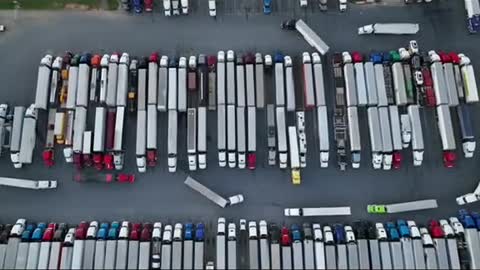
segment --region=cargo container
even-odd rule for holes
[[[226,161],[226,144],[227,140],[226,135],[227,131],[226,130],[226,110],[225,105],[219,104],[217,106],[217,140],[218,156],[219,166],[221,167],[225,167],[227,162]]]
[[[314,77],[315,88],[315,92],[316,106],[324,106],[326,105],[325,100],[325,87],[324,82],[323,69],[321,59],[319,54],[317,53],[312,53],[312,58]]]
[[[443,157],[443,163],[445,168],[450,168],[455,166],[456,156],[455,152],[456,148],[455,140],[452,122],[450,112],[448,105],[438,105],[436,109],[437,115],[437,122],[442,143]]]
[[[356,107],[348,107],[347,109],[348,123],[348,127],[350,147],[352,167],[356,169],[360,167],[360,156],[361,146],[360,133],[358,115],[358,111]]]
[[[245,67],[243,62],[243,58],[240,54],[238,57],[237,55],[236,68],[236,97],[237,107],[245,107],[246,105],[246,97],[245,76]]]
[[[277,107],[281,107],[280,106],[284,107],[285,105],[285,89],[284,68],[284,58],[282,54],[278,52],[277,52],[275,56],[275,103]]]
[[[123,53],[120,59],[118,70],[117,90],[116,99],[116,105],[119,106],[127,106],[127,97],[129,89],[128,87],[129,83],[128,81],[129,79],[130,58],[127,53]]]
[[[358,106],[366,106],[368,102],[368,97],[366,85],[366,80],[364,68],[363,57],[359,52],[353,52],[352,54],[352,58],[354,65],[356,84],[357,96]]]
[[[287,136],[285,108],[283,107],[277,107],[276,110],[276,119],[277,135],[278,145],[279,165],[281,169],[283,169],[287,168],[288,151],[287,140]]]
[[[423,133],[418,105],[409,105],[408,108],[408,113],[410,118],[412,133],[411,131],[412,137],[412,142],[413,162],[414,166],[421,166],[423,161],[424,146]]]
[[[198,142],[197,140],[198,161],[198,165],[199,169],[206,169],[207,165],[207,157],[206,159],[207,151],[207,108],[205,107],[199,107],[198,110],[198,132],[197,136]]]
[[[107,91],[108,85],[108,69],[110,56],[108,54],[104,54],[100,62],[101,69],[100,76],[100,85],[99,102],[103,104],[104,103],[106,102]]]
[[[303,76],[303,97],[304,101],[305,109],[311,109],[316,106],[315,105],[314,82],[314,78],[312,66],[312,60],[310,55],[308,52],[304,52],[302,56],[302,60],[303,64],[302,66]]]
[[[217,89],[217,105],[225,105],[226,86],[225,81],[226,72],[225,67],[225,54],[223,51],[219,51],[217,55],[217,61],[218,59],[217,67],[216,71],[217,71],[216,83]]]
[[[81,56],[78,71],[78,81],[76,95],[76,107],[80,106],[85,107],[88,105],[90,89],[90,73],[91,55],[87,53]]]
[[[177,84],[177,66],[178,64],[176,59],[172,58],[170,61],[168,69],[168,105],[168,110],[177,110],[177,99],[178,95]]]
[[[149,59],[148,68],[148,77],[147,104],[150,105],[156,105],[157,103],[157,98],[158,84],[159,74],[158,69],[159,57],[158,53],[155,52],[150,55]]]
[[[168,162],[168,168],[169,172],[174,172],[176,171],[177,163],[177,140],[178,122],[177,124],[178,119],[177,112],[174,110],[169,110],[168,113],[168,138],[167,136],[168,144],[167,152]]]
[[[78,64],[79,65],[80,56],[79,55],[75,55],[71,60],[70,65],[68,71],[68,90],[65,107],[70,110],[74,109],[76,102],[77,91],[79,70]]]
[[[50,86],[51,72],[53,57],[48,54],[41,59],[40,64],[38,69],[37,82],[36,92],[35,99],[35,108],[40,109],[46,110],[48,105],[49,92]]]
[[[265,105],[265,91],[264,74],[264,70],[263,59],[262,54],[256,52],[255,57],[255,83],[256,101],[256,105],[258,109],[263,109]]]
[[[146,139],[147,130],[146,132],[147,124],[147,112],[144,110],[139,110],[137,113],[136,140],[136,163],[138,171],[142,173],[146,171],[146,165],[147,167],[146,160]]]
[[[227,143],[228,161],[229,167],[232,168],[236,167],[236,149],[237,151],[236,138],[237,134],[236,133],[236,123],[235,110],[236,110],[234,105],[227,105]]]
[[[272,166],[276,164],[276,138],[275,117],[275,109],[273,104],[267,104],[267,137],[268,159],[268,163],[271,167]]]
[[[157,156],[157,110],[155,105],[150,103],[147,107],[147,166],[152,167],[156,166]]]
[[[284,58],[285,70],[285,80],[286,102],[286,106],[287,112],[294,112],[296,108],[295,95],[295,88],[293,72],[293,64],[292,60],[290,56],[285,56]]]
[[[105,149],[105,145],[106,123],[106,108],[102,107],[97,107],[95,113],[94,133],[93,144],[93,163],[97,170],[101,170],[103,167],[103,157]]]
[[[226,97],[227,105],[235,105],[236,94],[235,89],[236,82],[235,77],[236,70],[235,67],[234,57],[234,52],[230,49],[227,53],[226,74],[226,81],[227,87],[226,92],[227,96]]]
[[[108,66],[108,80],[106,96],[106,105],[112,107],[116,106],[117,93],[118,79],[118,74],[119,54],[115,53],[111,55]]]
[[[237,130],[237,142],[238,164],[238,168],[243,169],[246,167],[246,152],[247,148],[246,143],[246,134],[245,107],[238,107],[236,108]]]
[[[114,159],[114,165],[116,170],[123,170],[124,160],[123,136],[124,134],[125,112],[125,107],[123,106],[117,106],[116,113],[114,132],[114,141],[113,145]]]
[[[372,157],[372,164],[374,169],[379,169],[382,167],[383,155],[383,145],[381,129],[379,117],[378,112],[378,107],[370,107],[367,109],[370,140],[371,149]]]
[[[247,133],[247,144],[248,142],[247,151],[247,164],[248,168],[252,170],[256,168],[256,108],[254,107],[248,107],[247,110],[247,126],[248,124]]]
[[[187,73],[186,69],[187,65],[187,59],[184,57],[180,57],[179,61],[178,70],[178,111],[181,112],[186,112],[187,108]]]
[[[168,80],[169,69],[168,66],[168,56],[162,56],[160,63],[160,67],[158,70],[158,98],[157,109],[162,112],[167,111],[167,95],[170,82]],[[148,94],[149,100],[149,104],[154,104],[153,102],[154,97],[156,100],[156,95],[155,97],[150,94],[150,89]],[[156,91],[157,87],[152,85],[152,91]],[[152,69],[155,69],[154,64]]]

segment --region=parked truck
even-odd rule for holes
[[[292,60],[290,56],[285,56],[284,58],[285,74],[285,80],[286,102],[286,106],[287,112],[291,112],[295,111],[296,107],[295,98],[295,88],[293,72],[293,64]]]
[[[304,52],[302,56],[302,61],[303,63],[302,67],[303,75],[303,96],[305,108],[308,109],[315,107],[315,101],[314,76],[312,66],[312,60],[309,52]]]
[[[386,34],[401,35],[416,34],[419,30],[419,24],[407,23],[374,23],[376,24],[371,24],[363,26],[358,28],[358,35],[371,34]]]
[[[457,87],[457,82],[456,82],[452,59],[449,54],[442,52],[441,52],[437,55],[439,55],[441,62],[443,66],[444,75],[445,79],[445,83],[449,100],[449,105],[452,106],[458,106],[459,104],[459,99]]]
[[[298,143],[297,130],[295,126],[289,126],[288,129],[288,134],[289,148],[290,152],[289,153],[290,161],[291,175],[291,179],[293,184],[297,185],[301,183],[300,166],[300,160]]]
[[[124,155],[123,140],[124,130],[125,114],[126,106],[117,106],[116,112],[115,123],[115,127],[113,147],[113,162],[116,170],[122,170],[124,163]]]
[[[19,162],[23,164],[31,164],[33,160],[33,152],[35,147],[36,137],[36,129],[37,115],[37,111],[33,103],[25,112],[22,129],[19,155]]]
[[[38,71],[37,81],[37,85],[35,99],[35,108],[40,109],[46,110],[48,105],[49,92],[50,86],[51,72],[53,57],[48,54],[41,59]]]
[[[236,109],[237,127],[237,144],[238,164],[238,168],[243,169],[246,167],[246,150],[247,152],[246,128],[245,113],[246,115],[245,107],[237,107]]]
[[[227,144],[228,160],[228,164],[230,168],[232,168],[236,167],[236,157],[237,153],[236,152],[237,148],[236,139],[237,134],[236,133],[236,116],[235,118],[236,113],[235,106],[233,105],[227,105]]]
[[[29,189],[33,189],[37,190],[44,189],[55,189],[57,186],[57,181],[55,180],[31,180],[18,178],[0,177],[0,185],[5,186],[15,187]]]
[[[386,84],[383,63],[383,59],[381,54],[379,53],[372,53],[370,56],[370,60],[373,64],[374,69],[375,79],[377,98],[378,103],[376,104],[380,107],[384,106],[388,106],[389,102],[388,103]]]
[[[110,107],[112,107],[116,106],[117,91],[118,81],[118,72],[119,56],[117,53],[113,53],[110,57],[108,67],[108,81],[106,95],[106,105]]]
[[[328,167],[329,157],[329,130],[327,110],[327,106],[318,106],[317,109],[317,124],[319,140],[319,147],[320,167],[324,168]]]
[[[247,139],[248,146],[247,147],[247,165],[250,170],[252,170],[256,168],[256,108],[254,107],[248,107],[247,110],[247,120],[248,126],[247,130],[248,134]]]
[[[423,161],[424,145],[423,134],[423,130],[420,117],[419,109],[418,105],[410,105],[407,109],[410,120],[411,126],[411,134],[413,161],[413,166],[421,166]]]
[[[351,157],[352,167],[356,169],[360,167],[360,158],[361,146],[360,133],[357,107],[347,107],[348,125],[349,137]]]
[[[178,71],[178,111],[181,112],[186,112],[187,108],[187,58],[185,57],[181,57],[179,58]]]
[[[357,98],[358,106],[364,106],[368,104],[368,98],[366,81],[364,64],[363,62],[364,60],[362,55],[358,52],[353,52],[351,56],[352,56],[352,60],[354,64],[355,77],[357,94]]]
[[[118,67],[117,89],[116,98],[116,106],[121,106],[126,107],[127,105],[127,98],[129,89],[128,84],[129,86],[129,77],[130,59],[129,55],[127,53],[123,53],[120,59]]]
[[[79,66],[80,56],[81,55],[75,54],[71,59],[70,64],[68,67],[68,85],[66,93],[60,93],[66,95],[66,102],[65,107],[70,110],[72,110],[75,108],[78,83]]]
[[[450,112],[448,105],[438,105],[436,109],[437,115],[437,122],[442,143],[443,155],[443,161],[444,167],[449,168],[455,167],[456,156],[455,152],[456,148],[454,133],[453,128]]]
[[[405,76],[404,72],[403,67],[399,53],[396,51],[391,51],[390,54],[393,60],[393,62],[391,66],[393,78],[393,85],[395,96],[396,105],[398,106],[402,106],[407,104],[407,97],[405,81]]]
[[[206,169],[207,167],[207,156],[206,158],[207,152],[207,107],[203,106],[199,107],[198,108],[198,133],[197,137],[198,141],[197,140],[198,161],[198,165],[199,169]]]
[[[469,58],[463,54],[457,54],[460,58],[460,69],[462,76],[464,84],[465,95],[465,99],[467,103],[472,103],[477,102],[479,101],[477,83],[476,85],[475,73],[471,64],[470,58]]]
[[[157,105],[157,101],[158,81],[158,69],[159,57],[158,53],[155,52],[150,55],[148,65],[148,81],[147,100],[147,104],[150,105]]]
[[[68,110],[66,113],[66,119],[65,138],[65,142],[64,144],[65,146],[63,150],[63,154],[66,162],[69,163],[73,163],[73,147],[72,149],[73,141],[74,117],[75,113],[73,110]]]
[[[320,54],[325,55],[328,51],[329,50],[329,46],[311,29],[302,19],[296,21],[295,25],[295,29],[304,37],[305,41],[317,50]]]
[[[235,100],[236,96],[235,91],[235,59],[235,55],[233,50],[229,50],[228,52],[227,50],[226,65],[226,99],[227,105],[236,105]],[[227,116],[227,122],[229,122],[230,121]]]
[[[103,161],[106,170],[113,170],[114,168],[113,155],[114,141],[115,133],[116,113],[116,109],[114,108],[108,108],[107,110],[106,129],[106,134],[105,147],[106,153],[104,154]]]
[[[465,0],[465,7],[467,14],[467,29],[468,29],[470,33],[476,33],[480,31],[480,5],[479,0]]]
[[[105,144],[106,122],[106,113],[107,111],[105,107],[97,107],[95,113],[94,133],[93,144],[93,162],[96,169],[99,170],[103,169],[103,159],[105,148]]]
[[[278,51],[275,55],[275,105],[278,107],[285,107],[285,87],[284,66],[284,55],[279,52]]]
[[[245,68],[242,55],[237,55],[236,64],[236,101],[237,107],[242,107],[243,109],[246,105],[246,95],[245,74]]]
[[[45,146],[44,150],[42,154],[42,158],[46,167],[50,167],[54,165],[54,148],[55,134],[54,136],[56,109],[51,107],[48,111],[47,130]],[[0,133],[0,142],[4,141]],[[4,128],[2,127],[0,126],[0,128]]]
[[[168,70],[168,99],[167,106],[168,110],[177,110],[177,97],[178,93],[177,86],[177,71],[178,61],[175,57],[171,59],[170,60]]]
[[[168,113],[168,139],[167,137],[168,143],[168,150],[167,148],[168,154],[168,168],[169,172],[175,172],[177,167],[177,142],[178,120],[178,116],[176,111],[174,110],[169,110]]]
[[[92,102],[98,102],[99,100],[99,92],[101,84],[101,56],[97,54],[95,54],[91,59],[90,66],[91,64],[91,72],[89,88],[89,101]]]
[[[343,66],[343,75],[345,82],[345,89],[346,101],[347,107],[353,106],[357,106],[358,105],[357,96],[356,81],[355,79],[354,68],[351,55],[347,52],[343,52],[342,54]]]
[[[476,147],[476,143],[472,125],[473,125],[471,117],[470,109],[469,105],[465,104],[460,104],[456,109],[460,128],[462,141],[462,146],[465,158],[472,158]]]
[[[390,122],[392,135],[392,144],[393,148],[392,161],[392,165],[394,169],[400,169],[402,161],[402,153],[403,145],[401,129],[401,125],[398,106],[394,105],[390,105],[388,108],[390,118]]]
[[[153,105],[149,104],[148,106],[147,104],[147,166],[152,167],[156,166],[157,156],[157,110],[155,105]]]
[[[367,110],[370,140],[372,159],[372,164],[374,169],[379,169],[382,167],[383,155],[383,145],[381,129],[378,108],[376,107],[369,107]]]
[[[385,86],[385,91],[387,99],[388,105],[392,105],[395,104],[395,96],[393,86],[393,79],[391,67],[392,62],[393,58],[392,57],[388,52],[384,52],[382,55],[383,65],[383,71]]]
[[[325,99],[325,87],[323,73],[323,66],[321,60],[321,58],[319,54],[315,52],[316,53],[312,53],[313,72],[314,74],[315,92],[316,106],[326,106]]]
[[[196,108],[188,108],[187,111],[187,152],[188,158],[189,170],[193,171],[197,169],[197,112]]]
[[[88,53],[84,53],[86,54],[81,55],[79,64],[78,73],[78,79],[76,95],[76,106],[86,107],[88,105],[90,90],[90,73],[91,55]]]
[[[51,106],[55,106],[59,105],[59,100],[58,98],[62,84],[61,71],[63,59],[63,58],[59,56],[57,57],[56,57],[52,64],[52,74],[49,87],[50,88],[50,92],[48,101],[50,105]]]
[[[285,108],[283,107],[277,107],[276,110],[276,117],[277,137],[278,145],[279,165],[281,169],[283,169],[287,168],[288,151],[287,140],[287,135]]]
[[[129,67],[128,83],[127,88],[128,86],[127,101],[127,107],[129,112],[132,113],[136,112],[137,108],[138,91],[139,81],[138,71],[139,67],[139,61],[135,58],[131,60]]]
[[[446,85],[445,76],[440,56],[434,51],[429,51],[430,68],[433,81],[433,83],[437,105],[449,104],[448,90]]]
[[[168,75],[169,71],[168,70],[169,60],[168,56],[162,56],[160,60],[160,66],[158,69],[158,92],[157,109],[162,112],[167,112],[167,102],[168,102],[167,98],[169,81],[168,80]],[[154,102],[153,99],[157,97],[152,95],[154,93],[150,94],[150,89],[154,90],[157,89],[157,86],[150,86],[150,78],[149,80],[149,102]],[[155,63],[150,62],[149,67],[149,77],[151,72],[155,73],[154,72]],[[153,79],[152,84],[154,83],[155,79]]]
[[[271,166],[275,165],[276,161],[276,138],[275,117],[275,109],[273,104],[267,104],[267,112],[266,110],[267,118],[267,137],[268,159],[268,164]]]
[[[83,134],[86,128],[87,114],[87,109],[84,107],[76,107],[75,112],[75,118],[73,130],[73,143],[72,147],[73,151],[73,162],[77,169],[81,169],[83,166],[82,158],[83,142]]]

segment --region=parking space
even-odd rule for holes
[[[282,222],[284,207],[351,205],[353,217],[324,219],[328,221],[341,221],[373,217],[366,214],[367,203],[399,202],[417,199],[437,198],[440,209],[407,215],[420,220],[452,214],[456,211],[455,197],[473,189],[477,182],[480,155],[476,154],[473,159],[460,158],[457,168],[447,170],[442,167],[440,141],[433,110],[425,109],[422,113],[426,144],[424,165],[420,168],[413,168],[410,150],[404,153],[406,166],[398,171],[374,171],[371,167],[369,150],[362,153],[361,169],[341,172],[337,169],[333,147],[330,154],[331,160],[329,169],[319,169],[313,112],[307,114],[308,166],[302,172],[303,184],[297,187],[291,185],[289,172],[266,166],[266,128],[264,111],[257,114],[258,159],[261,164],[256,171],[219,168],[217,164],[216,137],[216,113],[208,113],[208,170],[192,173],[193,177],[220,193],[226,195],[241,193],[245,195],[245,203],[228,209],[218,209],[183,185],[183,181],[188,173],[184,130],[179,133],[179,166],[176,174],[168,174],[166,163],[166,115],[159,116],[159,166],[143,175],[137,175],[138,182],[131,185],[78,184],[72,181],[74,169],[62,161],[60,149],[57,149],[57,165],[48,170],[43,167],[41,155],[45,130],[39,130],[34,164],[17,171],[12,168],[8,155],[0,157],[0,169],[2,175],[30,178],[55,179],[60,182],[57,191],[39,192],[0,188],[0,204],[9,206],[2,207],[2,220],[10,221],[22,215],[37,220],[49,218],[76,223],[82,219],[118,219],[141,220],[163,219],[213,221],[220,215],[236,219],[243,217]],[[209,19],[207,7],[192,2],[193,14],[179,18],[166,18],[158,13],[130,16],[120,12],[21,12],[18,19],[0,39],[0,79],[2,83],[0,100],[11,105],[27,105],[33,101],[38,61],[46,51],[61,55],[66,50],[77,52],[91,51],[100,53],[124,51],[136,56],[146,56],[156,49],[162,54],[182,56],[201,53],[214,54],[219,50],[233,49],[238,52],[256,51],[273,54],[277,49],[295,58],[296,80],[301,80],[299,60],[302,52],[311,49],[295,32],[282,32],[278,25],[287,17],[303,17],[331,47],[331,51],[355,50],[365,53],[395,49],[406,45],[410,37],[361,37],[356,35],[356,27],[375,21],[415,21],[421,24],[421,31],[416,37],[421,49],[439,49],[465,52],[472,59],[478,75],[480,54],[480,37],[466,34],[464,9],[460,1],[451,1],[442,6],[425,8],[420,6],[402,7],[382,7],[350,5],[348,13],[342,14],[333,10],[321,14],[316,6],[302,12],[295,1],[275,1],[272,16],[261,15],[261,4],[256,0],[219,2],[217,20]],[[127,129],[125,134],[126,156],[126,171],[135,172],[135,129]],[[333,78],[329,55],[326,59],[325,77],[328,101],[329,121],[333,112]],[[365,149],[369,148],[366,113],[361,110],[360,117],[362,141]],[[473,120],[480,119],[480,109],[475,105]],[[126,124],[133,127],[135,117],[129,117]],[[11,13],[1,11],[0,17],[10,18]],[[186,120],[180,116],[179,126],[186,126]],[[476,136],[480,136],[480,125],[475,125]],[[333,146],[333,129],[329,129]]]

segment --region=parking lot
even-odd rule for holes
[[[302,172],[302,186],[291,185],[289,172],[266,166],[265,127],[261,112],[257,118],[258,149],[259,162],[264,162],[255,171],[221,168],[217,165],[215,113],[208,113],[208,170],[191,173],[193,177],[225,196],[241,193],[245,195],[245,203],[231,208],[220,209],[186,187],[182,184],[188,172],[185,145],[179,143],[179,167],[176,174],[168,174],[166,163],[166,114],[159,116],[159,166],[143,175],[137,174],[136,184],[113,184],[77,183],[72,181],[74,170],[71,165],[65,165],[57,148],[57,165],[46,170],[41,161],[45,131],[43,127],[39,131],[35,163],[20,170],[14,170],[7,154],[1,156],[0,161],[1,175],[38,179],[55,179],[59,181],[59,189],[52,191],[32,191],[0,187],[1,220],[11,222],[21,216],[36,220],[50,219],[60,221],[77,222],[81,220],[186,220],[214,222],[219,215],[231,218],[263,219],[280,222],[284,220],[283,207],[352,206],[352,216],[343,218],[323,218],[321,222],[350,221],[362,218],[386,220],[391,217],[373,217],[366,214],[366,205],[370,203],[385,203],[434,198],[438,200],[439,209],[396,216],[390,218],[409,217],[421,220],[454,214],[458,208],[454,197],[473,190],[478,182],[479,153],[467,161],[462,157],[460,140],[457,145],[458,165],[453,169],[444,169],[441,160],[441,145],[433,110],[425,109],[422,113],[426,146],[423,167],[413,169],[410,149],[404,151],[405,165],[400,171],[374,171],[371,167],[366,112],[360,112],[361,133],[364,144],[361,169],[340,172],[336,165],[334,148],[330,152],[331,159],[329,169],[320,169],[314,136],[313,114],[307,113],[308,166]],[[419,22],[422,30],[414,37],[421,48],[463,52],[470,56],[479,78],[480,62],[480,36],[467,35],[463,1],[439,1],[439,5],[383,6],[368,6],[350,5],[347,14],[332,10],[321,14],[317,7],[301,11],[297,5],[290,8],[285,4],[293,1],[281,0],[271,16],[261,15],[260,3],[236,0],[227,5],[219,4],[217,20],[207,17],[207,7],[194,2],[190,16],[166,18],[160,12],[138,15],[102,11],[80,12],[67,11],[51,12],[19,12],[17,20],[13,20],[13,11],[0,11],[0,19],[10,30],[0,35],[0,102],[12,105],[26,105],[33,102],[39,60],[47,52],[61,55],[64,51],[105,53],[124,51],[136,56],[145,56],[156,50],[161,54],[183,56],[200,53],[215,54],[219,50],[252,51],[271,54],[279,50],[294,57],[297,63],[303,51],[313,51],[304,40],[294,32],[283,32],[279,26],[282,20],[293,17],[303,18],[331,46],[331,51],[385,51],[405,46],[412,37],[372,36],[358,36],[356,27],[375,22]],[[126,154],[126,172],[135,172],[135,129],[127,129],[125,134]],[[332,72],[328,56],[326,88],[329,98],[330,121],[333,107]],[[474,108],[474,124],[480,117],[480,110],[477,104]],[[179,142],[185,141],[186,128],[179,131]],[[127,126],[134,126],[135,118],[127,118]],[[480,136],[480,125],[475,125],[476,136]],[[331,146],[333,146],[333,129],[330,128]],[[296,73],[300,74],[300,65],[295,65]],[[470,210],[480,210],[474,203]]]

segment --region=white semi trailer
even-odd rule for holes
[[[108,66],[108,81],[106,95],[106,105],[112,107],[116,106],[117,89],[118,81],[118,71],[119,55],[115,53],[111,55]],[[127,68],[128,70],[128,65]],[[70,92],[70,87],[69,90]]]
[[[51,72],[53,57],[48,54],[41,59],[38,71],[37,82],[36,92],[35,99],[35,108],[40,109],[46,110],[48,105]]]

